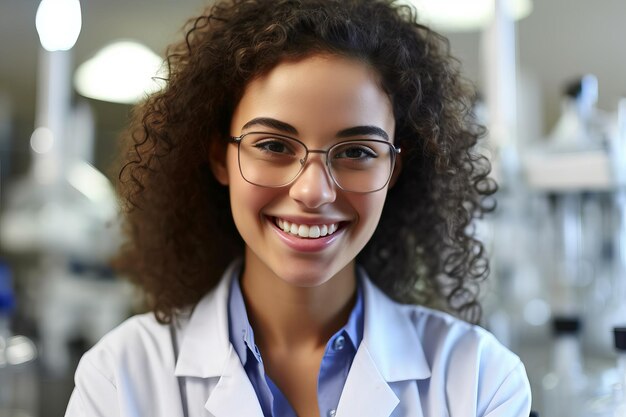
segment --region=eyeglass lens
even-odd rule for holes
[[[265,133],[250,133],[243,136],[239,144],[239,163],[241,173],[245,180],[256,185],[271,187],[278,187],[288,184],[296,178],[304,167],[307,157],[307,149],[304,144],[294,139]],[[385,186],[390,178],[394,160],[393,145],[385,141],[363,139],[341,142],[332,146],[327,153],[327,164],[331,176],[337,185],[346,191],[363,192],[377,191]]]

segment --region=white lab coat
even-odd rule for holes
[[[336,417],[528,417],[530,408],[530,390],[524,367],[519,358],[498,343],[494,337],[482,328],[465,323],[446,314],[421,307],[394,303],[365,277],[364,282],[364,334],[350,370],[336,412]],[[263,417],[255,392],[233,347],[229,341],[227,307],[231,271],[227,271],[221,283],[203,298],[192,312],[176,320],[175,326],[160,325],[150,313],[133,317],[108,334],[81,359],[75,378],[76,384],[65,417]]]

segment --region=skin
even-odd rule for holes
[[[246,243],[244,268],[241,283],[249,317],[268,374],[285,395],[299,416],[320,416],[317,401],[317,380],[321,361],[327,340],[346,323],[354,302],[356,286],[355,257],[371,237],[379,221],[388,188],[366,194],[345,192],[337,187],[328,174],[323,155],[312,154],[299,178],[289,185],[278,188],[259,187],[245,181],[239,171],[236,144],[230,144],[223,158],[212,154],[212,169],[218,181],[229,187],[233,217],[239,232]],[[312,149],[325,149],[340,141],[353,138],[385,139],[379,135],[339,137],[345,129],[361,126],[373,126],[385,132],[392,142],[395,125],[390,99],[379,86],[378,77],[372,68],[357,60],[331,55],[314,55],[294,62],[282,62],[268,73],[250,82],[235,110],[231,123],[231,136],[253,131],[275,132],[296,137]],[[340,222],[341,227],[334,235],[334,240],[324,248],[312,252],[299,250],[286,244],[274,222],[275,217],[296,219],[298,223],[314,224]],[[257,118],[273,119],[291,127],[268,126],[265,122],[250,122]]]

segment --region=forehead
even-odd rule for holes
[[[239,134],[242,127],[252,119],[262,117],[276,119],[294,126],[300,135],[333,135],[338,131],[355,126],[372,125],[380,127],[392,136],[395,123],[390,99],[380,86],[379,77],[373,68],[359,60],[333,55],[314,55],[294,61],[283,61],[266,73],[254,79],[246,86],[243,96],[235,109],[231,124],[231,134]]]

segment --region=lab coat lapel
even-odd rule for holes
[[[431,374],[416,328],[408,309],[392,301],[370,282],[363,270],[358,270],[364,290],[364,330],[363,339],[357,351],[342,393],[337,411],[336,417],[375,417],[390,416],[402,400],[403,415],[420,417],[422,413],[418,391],[419,381],[429,378]],[[406,389],[412,385],[416,389]]]
[[[336,417],[350,417],[354,416],[367,417],[385,417],[390,415],[399,402],[398,398],[378,370],[367,348],[365,347],[360,347],[356,354],[339,402],[337,410]]]
[[[204,407],[215,417],[229,417],[236,416],[263,417],[263,413],[254,389],[245,371],[235,350],[231,347],[229,357],[223,373],[214,389],[212,391]]]
[[[390,300],[370,282],[362,269],[360,273],[364,290],[364,333],[342,392],[337,411],[336,417],[389,417],[401,401],[402,414],[417,417],[422,415],[418,392],[414,389],[405,389],[420,381],[430,377],[430,369],[424,355],[415,325],[406,309]],[[210,293],[197,305],[190,318],[183,339],[179,341],[181,347],[175,373],[177,377],[220,378],[211,391],[204,407],[215,417],[245,416],[250,417],[264,417],[259,402],[237,354],[229,341],[227,307],[230,278],[241,268],[241,263],[234,263],[225,273],[218,287]]]
[[[228,297],[231,279],[241,268],[241,262],[234,262],[225,272],[220,282],[216,288],[203,297],[190,314],[184,330],[180,328],[177,332],[181,340],[176,341],[180,347],[176,364],[175,375],[179,377],[191,377],[208,378],[221,376],[225,365],[229,359],[231,347],[228,325]]]
[[[240,272],[241,262],[233,262],[225,272],[218,286],[201,300],[190,315],[182,339],[178,341],[180,348],[175,371],[176,377],[210,379],[219,378],[217,384],[211,389],[204,407],[215,417],[228,417],[237,416],[264,417],[254,390],[237,354],[229,340],[228,319],[228,297],[231,279]]]

